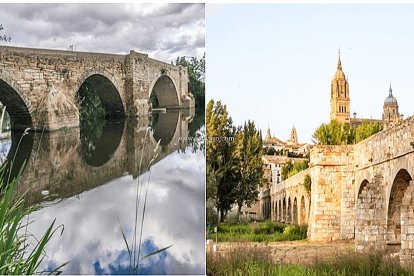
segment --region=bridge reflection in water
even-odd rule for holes
[[[78,128],[64,129],[52,132],[30,132],[24,135],[22,131],[13,131],[11,135],[11,147],[7,156],[7,168],[3,178],[10,179],[16,177],[23,166],[23,171],[17,187],[18,195],[27,192],[25,198],[27,203],[31,205],[45,201],[45,195],[62,198],[67,198],[99,186],[121,176],[131,174],[135,178],[146,171],[152,158],[157,154],[154,164],[176,150],[183,150],[187,145],[186,139],[180,139],[180,137],[188,137],[188,126],[194,115],[189,109],[156,114],[151,117],[142,117],[135,120],[113,121],[99,121],[89,125],[85,124]],[[161,146],[154,152],[159,139]],[[146,133],[149,126],[151,129],[146,137]]]

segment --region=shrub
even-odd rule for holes
[[[306,191],[309,193],[311,192],[311,179],[309,174],[307,174],[306,176],[305,174],[304,180],[304,184],[303,184]]]

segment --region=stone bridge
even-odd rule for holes
[[[287,224],[293,224],[300,225],[308,223],[310,198],[310,193],[304,188],[304,179],[309,173],[309,169],[307,169],[273,186],[269,189],[261,191],[260,197],[262,198],[261,203],[261,210],[265,218],[270,218],[271,220]]]
[[[160,114],[153,130],[147,132],[149,120],[128,120],[120,124],[111,124],[103,129],[101,137],[93,142],[95,149],[92,153],[87,151],[91,141],[83,141],[81,128],[73,128],[51,132],[39,133],[30,133],[24,136],[18,154],[11,172],[11,177],[16,176],[25,159],[27,163],[17,186],[17,194],[22,194],[26,191],[25,200],[30,205],[43,201],[44,197],[41,192],[47,190],[49,194],[59,198],[65,198],[70,197],[104,184],[114,179],[127,175],[131,175],[135,178],[147,171],[150,166],[158,162],[171,153],[177,150],[184,150],[187,145],[187,139],[181,139],[189,136],[188,125],[194,115],[184,110]],[[12,135],[12,148],[9,152],[8,159],[13,160],[21,135]],[[161,140],[158,146],[157,141]]]
[[[401,262],[409,262],[414,261],[414,115],[399,124],[374,135],[355,145],[325,146],[316,146],[311,150],[310,159],[310,167],[306,173],[310,175],[312,184],[311,188],[308,227],[308,238],[312,241],[329,241],[343,239],[355,240],[356,250],[361,251],[376,249],[399,253]],[[290,214],[288,201],[301,198],[302,177],[298,175],[284,181],[280,187],[275,187],[269,192],[272,199],[272,210],[277,210],[272,219],[296,223],[294,213]],[[285,210],[283,203],[284,198],[288,207],[285,215]],[[294,220],[289,220],[289,214]],[[297,192],[294,191],[296,185]]]
[[[24,129],[28,127],[35,130],[44,130],[49,131],[67,127],[79,126],[79,113],[80,107],[76,99],[80,87],[84,84],[89,84],[97,93],[109,117],[136,117],[149,112],[150,108],[149,100],[152,90],[156,94],[160,107],[169,109],[194,107],[194,99],[188,91],[188,72],[186,67],[176,66],[152,59],[147,55],[132,51],[127,55],[122,55],[68,51],[23,48],[0,46],[0,101],[6,106],[10,116],[12,129]]]

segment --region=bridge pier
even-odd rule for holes
[[[357,201],[356,210],[355,233],[355,245],[357,251],[364,251],[373,249],[376,250],[385,250],[386,248],[387,235],[386,202],[384,191],[384,183],[382,175],[376,175],[371,183],[365,181],[361,186]]]
[[[404,264],[408,264],[414,262],[414,181],[410,181],[409,185],[406,191],[402,202],[401,213],[401,240],[400,261]]]

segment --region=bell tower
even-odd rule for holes
[[[331,82],[331,88],[330,111],[330,120],[336,120],[341,123],[348,122],[350,121],[350,105],[349,90],[349,86],[347,78],[342,70],[342,66],[340,56],[340,50],[338,56],[337,70]]]

